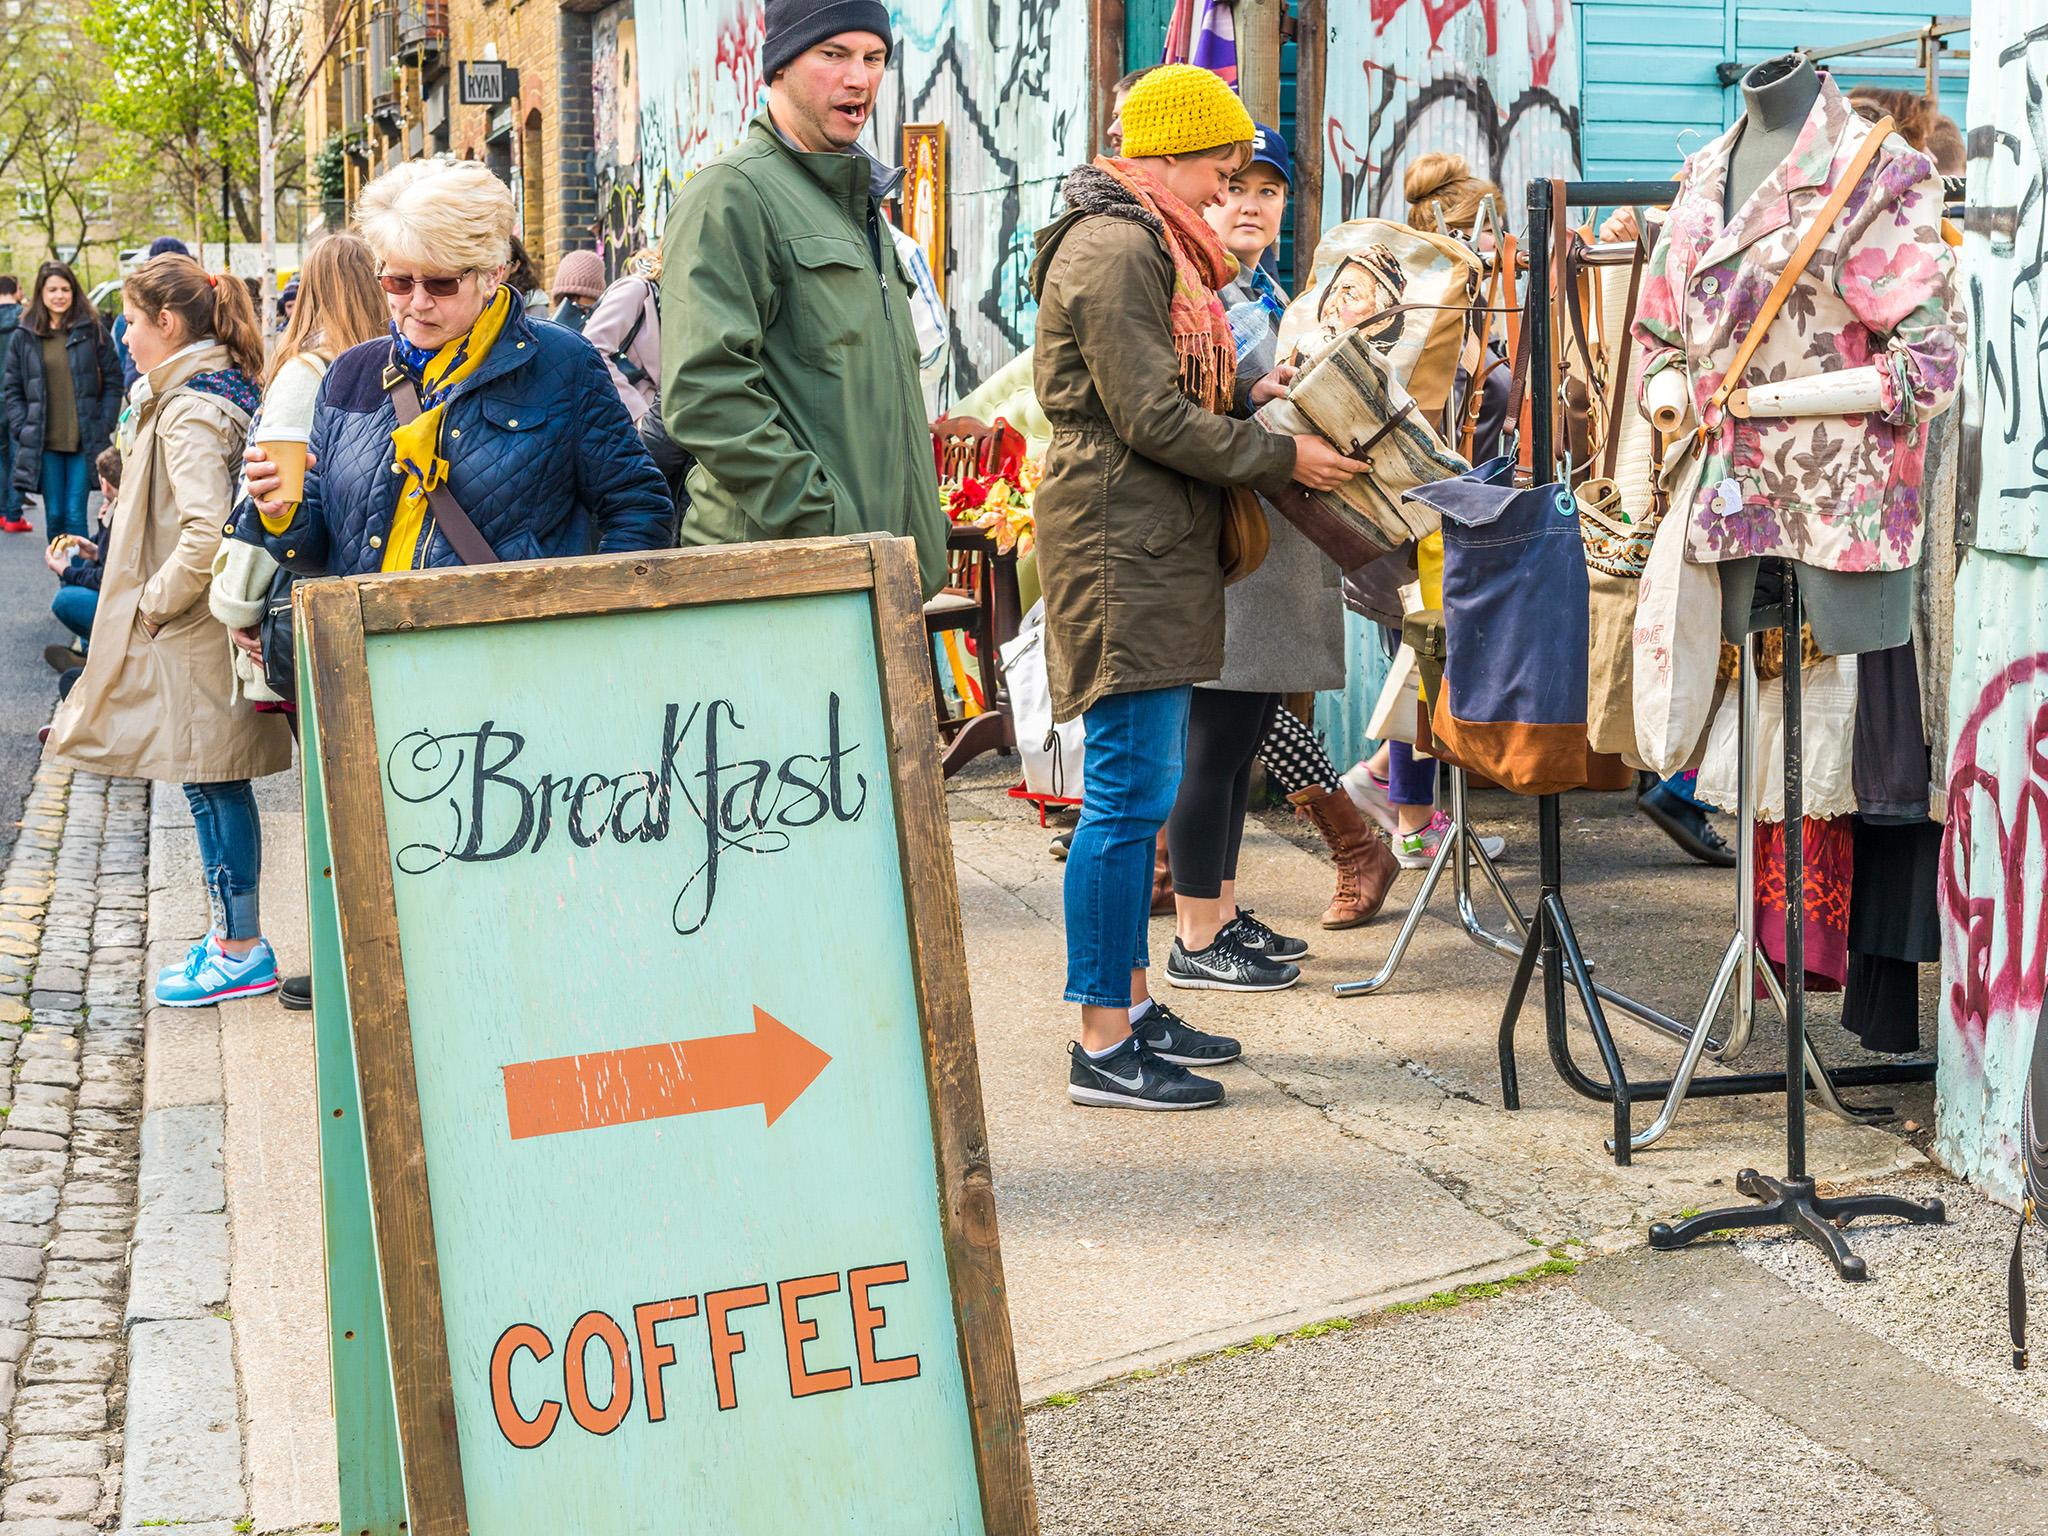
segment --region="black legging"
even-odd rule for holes
[[[1250,768],[1281,697],[1275,693],[1253,693],[1198,687],[1192,691],[1184,774],[1166,827],[1175,894],[1197,899],[1217,899],[1224,880],[1234,880],[1248,803]]]

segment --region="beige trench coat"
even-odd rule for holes
[[[92,640],[83,674],[55,716],[48,755],[65,767],[173,782],[223,782],[269,775],[291,766],[288,726],[278,714],[260,714],[237,700],[226,629],[209,611],[207,595],[249,424],[245,411],[217,396],[178,388],[195,374],[227,367],[226,350],[216,345],[171,358],[147,375],[135,389],[134,440],[125,457],[123,482],[110,534]]]

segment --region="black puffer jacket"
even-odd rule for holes
[[[47,387],[41,338],[23,325],[15,330],[0,381],[0,398],[4,398],[7,431],[14,451],[13,482],[20,491],[35,492],[40,486],[47,406]],[[123,400],[122,372],[109,335],[96,319],[70,327],[65,341],[80,430],[80,449],[91,460],[111,442]]]

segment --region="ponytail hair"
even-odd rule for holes
[[[227,349],[232,366],[254,380],[263,370],[263,348],[254,310],[245,285],[233,275],[211,275],[188,256],[168,252],[145,261],[124,283],[123,296],[153,321],[167,310],[175,316],[186,344],[215,339]]]

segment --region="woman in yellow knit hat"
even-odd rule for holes
[[[1076,169],[1063,186],[1068,211],[1039,235],[1031,286],[1040,304],[1034,368],[1036,395],[1054,431],[1035,505],[1054,717],[1084,719],[1086,798],[1066,862],[1067,1000],[1081,1007],[1080,1041],[1071,1050],[1069,1095],[1076,1103],[1143,1109],[1201,1109],[1222,1101],[1222,1085],[1185,1070],[1235,1059],[1237,1042],[1195,1030],[1149,996],[1146,978],[1153,846],[1181,779],[1192,684],[1217,678],[1223,662],[1223,574],[1219,551],[1226,487],[1337,486],[1362,469],[1318,438],[1274,436],[1241,413],[1285,388],[1276,374],[1239,393],[1234,339],[1217,293],[1238,269],[1202,216],[1249,158],[1255,125],[1232,91],[1210,71],[1168,65],[1138,81],[1121,109],[1122,155]],[[1275,967],[1221,931],[1175,947],[1212,986],[1275,985]]]

